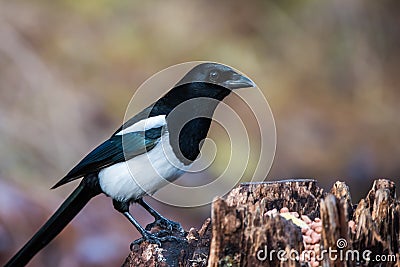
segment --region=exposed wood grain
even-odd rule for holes
[[[383,179],[375,181],[367,196],[360,201],[357,206],[353,205],[348,186],[342,182],[336,182],[329,193],[324,193],[314,180],[289,180],[272,182],[240,184],[224,197],[218,197],[212,202],[211,224],[208,220],[199,231],[192,229],[183,237],[182,242],[163,242],[161,248],[156,245],[143,242],[132,251],[123,266],[245,266],[400,266],[400,201],[396,199],[394,182]],[[312,260],[294,256],[307,251],[315,254]],[[286,253],[286,261],[281,261],[276,253],[280,250]],[[370,260],[362,258],[362,252],[371,250]],[[336,259],[322,253],[335,249]],[[379,255],[387,256],[385,261],[372,261]],[[359,258],[351,258],[354,251],[359,252]],[[272,249],[276,252],[271,254]]]
[[[278,209],[286,207],[293,211],[315,217],[319,209],[318,199],[322,196],[322,190],[316,186],[316,180],[288,180],[286,181],[242,184],[231,191],[224,199],[218,198],[213,202],[212,211],[212,237],[209,266],[278,266],[282,264],[286,266],[301,266],[298,260],[290,260],[283,262],[279,261],[276,254],[268,254],[273,250],[284,250],[288,254],[293,250],[300,252],[304,250],[301,229],[290,221],[279,216],[271,217],[267,215],[267,210]]]

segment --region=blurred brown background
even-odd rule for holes
[[[248,74],[259,86],[268,100],[275,117],[278,141],[275,161],[268,179],[303,177],[317,178],[326,189],[338,178],[349,182],[355,202],[365,194],[373,178],[388,177],[399,183],[400,129],[400,77],[399,73],[400,21],[398,1],[370,1],[352,0],[316,1],[242,1],[128,1],[94,0],[82,1],[66,0],[8,1],[2,0],[0,6],[0,263],[4,263],[34,232],[58,206],[77,184],[72,184],[53,191],[47,190],[88,152],[111,134],[122,122],[126,107],[136,88],[148,77],[168,66],[187,61],[210,60],[228,64]],[[137,238],[137,233],[124,218],[113,210],[110,199],[100,196],[90,203],[65,231],[33,261],[30,266],[119,266],[128,253],[130,241]],[[203,219],[209,216],[209,206],[193,209],[177,209],[151,201],[163,214],[182,223],[185,228],[200,226]],[[135,214],[144,225],[152,220],[141,209],[133,208]]]

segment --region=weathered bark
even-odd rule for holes
[[[338,183],[336,183],[332,192],[321,201],[321,216],[323,224],[321,251],[337,250],[335,259],[327,254],[323,257],[323,266],[400,266],[400,238],[399,234],[400,228],[400,202],[396,199],[394,182],[383,179],[375,181],[366,198],[362,199],[359,203],[354,213],[349,216],[348,211],[352,211],[351,199],[348,193],[348,187],[342,184],[342,190],[334,190]],[[354,227],[349,228],[349,222],[348,217],[354,220]]]
[[[295,180],[272,182],[242,184],[235,188],[224,198],[215,198],[212,207],[212,221],[206,221],[200,231],[192,229],[177,242],[163,242],[161,248],[156,245],[145,242],[135,247],[122,266],[307,266],[310,262],[301,257],[294,257],[308,250],[317,251],[312,264],[326,266],[400,266],[400,204],[395,195],[395,184],[388,180],[381,179],[375,181],[366,198],[362,199],[355,209],[352,203],[349,189],[344,182],[336,182],[330,193],[325,193],[319,188],[314,180]],[[282,216],[271,216],[271,210],[287,207],[289,211],[308,216],[312,220],[321,218],[320,227],[321,238],[311,246],[304,239],[306,228],[299,219]],[[386,261],[377,261],[375,256],[386,256]],[[371,251],[369,262],[365,258],[365,251]],[[282,255],[278,255],[278,251],[285,254],[285,261],[281,261]]]
[[[148,242],[143,242],[139,245],[134,245],[131,252],[122,266],[124,267],[151,266],[184,266],[203,267],[207,265],[211,235],[211,220],[207,219],[199,231],[193,228],[184,234],[173,233],[176,238],[178,239],[169,241],[162,242],[162,247],[160,247],[156,244],[152,244]]]
[[[328,194],[321,202],[321,218],[323,223],[322,232],[322,239],[321,250],[325,250],[334,249],[334,250],[341,249],[345,252],[347,247],[348,249],[347,243],[349,239],[349,234],[348,223],[347,216],[348,218],[347,210],[344,204],[345,202],[336,198],[333,194]],[[343,259],[337,257],[333,257],[328,254],[321,255],[323,258],[323,266],[343,266]]]
[[[313,217],[318,216],[319,204],[318,200],[322,195],[322,190],[317,187],[315,180],[291,180],[279,182],[243,184],[232,190],[225,199],[218,198],[213,202],[212,211],[212,235],[211,250],[209,260],[209,266],[278,266],[282,264],[286,266],[298,266],[300,262],[296,261],[279,262],[276,254],[270,251],[275,250],[283,250],[289,253],[292,249],[300,252],[304,250],[300,228],[291,222],[279,216],[275,217],[266,216],[266,212],[275,208],[279,209],[286,207],[301,214],[309,214]]]

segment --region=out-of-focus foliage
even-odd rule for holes
[[[276,120],[278,142],[275,161],[268,179],[302,177],[315,177],[324,185],[330,186],[336,178],[345,179],[350,183],[355,200],[366,192],[371,178],[386,177],[399,181],[400,135],[400,84],[399,67],[400,28],[399,3],[395,1],[336,0],[332,1],[211,1],[128,1],[94,0],[82,1],[68,0],[6,1],[2,0],[0,7],[0,179],[33,199],[25,202],[28,206],[31,200],[49,215],[74,185],[52,192],[46,191],[90,150],[111,134],[122,121],[126,107],[134,91],[144,80],[165,67],[186,61],[199,60],[210,60],[232,65],[252,77],[267,97]],[[74,255],[76,262],[49,260],[49,266],[100,266],[96,260],[103,250],[102,243],[108,245],[114,265],[127,254],[129,241],[134,238],[135,231],[113,211],[108,199],[99,197],[70,228],[84,238],[72,239],[65,233],[60,237],[62,248],[56,243],[42,255]],[[18,233],[14,227],[21,219],[10,220],[3,211],[0,220],[0,233],[10,233],[9,246],[0,246],[0,262],[18,248],[40,225],[43,220],[32,222],[32,229]],[[168,217],[177,217],[186,226],[196,225],[200,219],[208,216],[208,209],[175,209],[158,205]],[[88,251],[85,255],[67,254]],[[98,231],[88,231],[100,224]],[[217,138],[222,144],[226,138]],[[212,178],[213,172],[204,175]]]

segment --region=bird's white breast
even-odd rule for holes
[[[161,139],[153,149],[146,153],[137,156],[125,162],[118,163],[101,170],[98,175],[101,187],[104,193],[116,200],[123,201],[133,200],[141,197],[146,194],[150,195],[165,185],[170,181],[174,180],[183,174],[191,165],[185,166],[175,155],[169,142],[169,134],[165,130]]]

